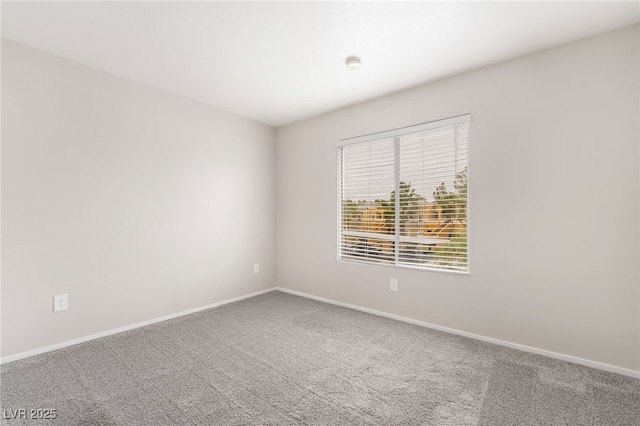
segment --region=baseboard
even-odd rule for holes
[[[301,292],[279,287],[275,289],[283,292],[331,304],[356,310],[428,328],[470,338],[519,350],[586,366],[635,378],[640,378],[640,371],[636,371],[599,362],[550,351],[515,343],[441,326],[376,310],[337,301]]]
[[[234,302],[271,292],[277,289],[275,287],[264,290],[233,298],[192,309],[187,310],[138,323],[102,332],[60,343],[28,351],[5,357],[0,358],[0,364],[6,363],[70,346],[100,338],[131,330],[167,320],[176,318]]]
[[[145,321],[56,344],[0,358],[0,364],[6,363],[70,346],[142,327],[156,323],[180,317],[223,305],[271,292],[276,290],[299,296],[388,318],[416,325],[478,340],[549,357],[631,377],[640,379],[640,372],[599,362],[550,351],[515,343],[467,332],[392,314],[305,293],[280,287],[274,287],[223,301]]]

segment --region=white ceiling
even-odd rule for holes
[[[640,15],[638,2],[320,2],[12,2],[2,1],[2,37],[189,98],[274,126],[279,126],[430,81],[560,44],[637,23]],[[361,56],[363,65],[359,71],[347,71],[343,61],[350,55]]]

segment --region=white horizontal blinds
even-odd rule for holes
[[[341,208],[340,221],[339,258],[347,260],[361,260],[378,263],[388,263],[394,259],[393,234],[394,230],[389,221],[393,208],[380,200],[388,200],[388,194],[394,189],[394,160],[393,143],[389,138],[345,146],[339,149],[341,171],[340,184],[340,204]]]
[[[338,148],[339,170],[339,258],[343,260],[362,261],[370,263],[395,264],[423,268],[468,272],[467,243],[467,183],[469,125],[470,117],[468,115],[341,141]]]
[[[467,182],[468,160],[468,124],[466,122],[408,134],[399,137],[400,222],[399,231],[399,263],[451,270],[467,271]]]

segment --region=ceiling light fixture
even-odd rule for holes
[[[361,59],[357,57],[348,57],[346,60],[346,65],[348,70],[353,71],[359,69],[361,66]]]

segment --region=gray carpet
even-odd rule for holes
[[[436,331],[282,293],[274,292],[187,316],[3,365],[0,370],[2,425],[328,425],[640,425],[640,381],[634,379]],[[56,409],[56,420],[23,420],[10,418],[20,409]]]

